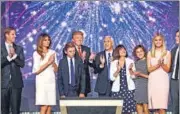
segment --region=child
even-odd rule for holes
[[[133,72],[133,74],[137,77],[134,79],[135,83],[135,88],[136,86],[134,99],[136,102],[136,109],[138,114],[142,114],[144,110],[144,114],[149,114],[148,105],[148,97],[147,93],[148,94],[147,90],[148,80],[148,74],[146,58],[146,52],[145,48],[141,45],[137,45],[134,49],[133,54],[136,59],[135,64],[136,71]]]
[[[84,68],[82,60],[79,58],[75,58],[75,48],[74,44],[70,42],[66,44],[64,49],[65,51],[66,56],[61,59],[59,63],[58,74],[58,81],[59,91],[61,98],[68,97],[77,97],[78,95],[78,91],[79,87],[81,87],[79,97],[84,97],[85,87],[85,79]]]

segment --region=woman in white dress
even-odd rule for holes
[[[36,105],[40,105],[40,114],[51,114],[51,107],[52,105],[56,105],[56,89],[55,72],[57,72],[57,60],[55,51],[50,49],[51,44],[51,40],[49,35],[44,33],[39,36],[37,44],[37,49],[33,54],[33,73],[36,74],[36,99],[35,103]]]

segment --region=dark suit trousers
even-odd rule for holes
[[[177,80],[171,79],[170,85],[171,89],[170,87],[171,95],[172,102],[173,108],[173,114],[179,114],[179,80]]]
[[[1,113],[4,114],[10,114],[9,111],[11,107],[11,110],[12,114],[20,114],[20,110],[21,98],[22,88],[13,88],[12,85],[11,80],[8,87],[9,88],[2,88],[1,91]]]
[[[105,93],[104,94],[100,93],[99,92],[99,97],[111,97],[111,91],[112,85],[112,81],[109,81],[108,85],[107,83],[107,88]]]
[[[70,85],[69,85],[68,89],[68,93],[66,97],[78,97],[78,95],[76,87],[74,87]]]

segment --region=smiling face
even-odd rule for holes
[[[75,45],[80,46],[82,45],[83,41],[83,36],[80,34],[77,34],[73,35],[73,37],[72,41],[73,41]]]
[[[137,48],[135,52],[137,57],[140,59],[143,59],[145,57],[145,53],[143,49],[141,48]]]
[[[154,44],[156,48],[159,48],[163,46],[163,38],[160,36],[156,36],[154,39]]]
[[[127,54],[125,49],[123,48],[121,48],[120,47],[119,52],[120,57],[126,57],[126,53]]]
[[[15,30],[11,30],[10,32],[5,34],[5,38],[7,42],[12,43],[14,43],[15,42],[16,34]]]
[[[108,50],[106,51],[111,50],[113,49],[113,42],[111,38],[112,37],[106,36],[104,39],[104,46],[105,50]]]

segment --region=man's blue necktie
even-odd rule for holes
[[[110,71],[111,59],[111,55],[112,54],[108,53],[108,78],[110,81]]]

